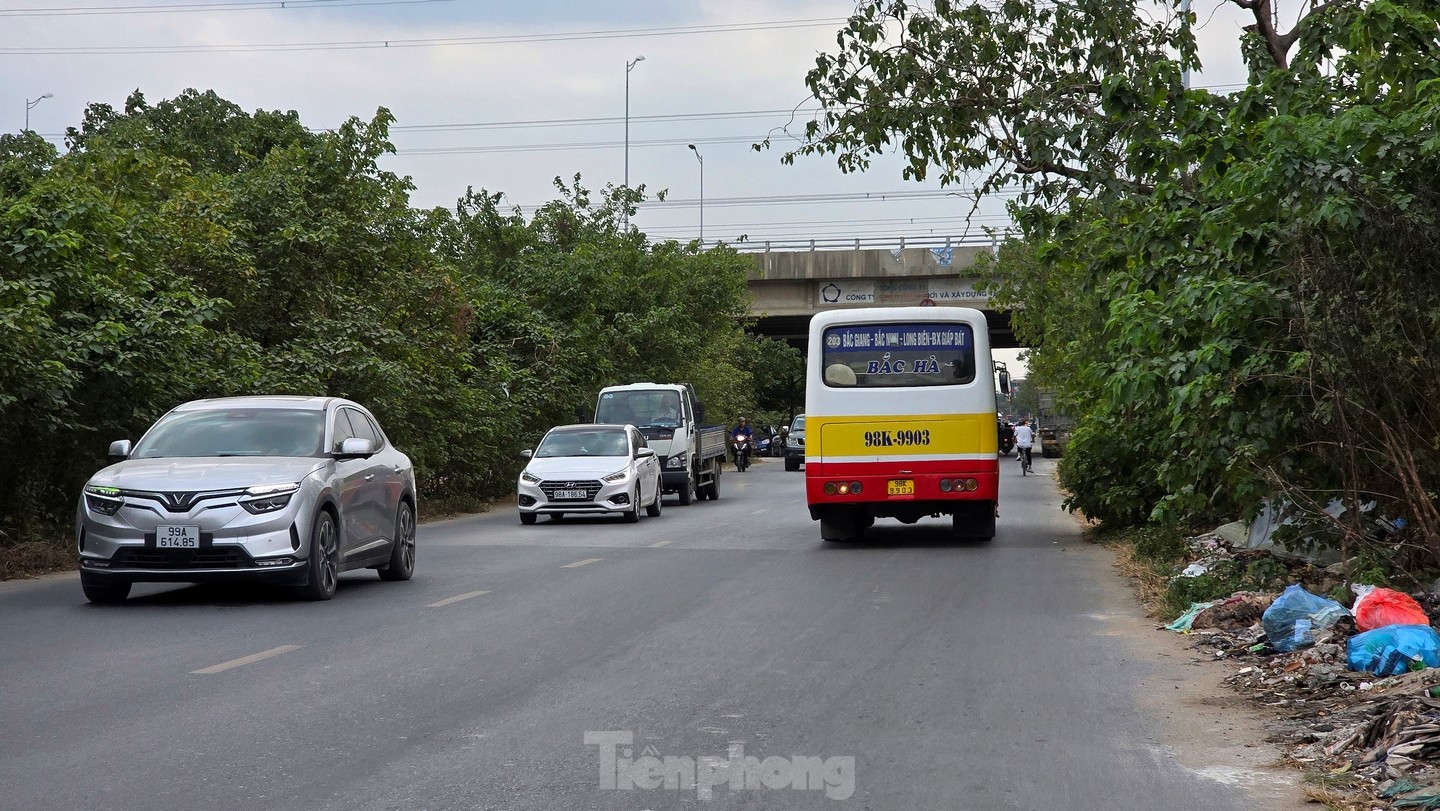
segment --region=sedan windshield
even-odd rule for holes
[[[618,430],[582,430],[553,432],[546,436],[535,453],[535,457],[540,458],[590,456],[629,456],[629,441],[625,432]]]
[[[256,456],[311,457],[321,456],[325,423],[323,411],[263,408],[235,408],[235,409],[174,412],[161,419],[142,439],[131,454],[132,458]]]

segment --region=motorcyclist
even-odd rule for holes
[[[729,433],[734,449],[736,468],[737,472],[743,472],[748,465],[749,457],[752,447],[753,433],[745,417],[740,417],[737,422],[737,426]],[[743,436],[744,442],[739,441]]]
[[[998,442],[1001,453],[1007,455],[1014,446],[1015,440],[1015,429],[1009,422],[1002,419],[997,421]]]

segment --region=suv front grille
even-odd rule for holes
[[[549,501],[556,501],[556,492],[560,490],[584,490],[586,494],[583,499],[559,499],[560,502],[572,502],[593,501],[601,488],[601,482],[594,480],[588,481],[541,481],[540,488]]]
[[[124,548],[116,552],[111,561],[111,568],[128,568],[174,570],[205,569],[237,569],[253,567],[253,559],[241,549],[234,547],[213,547],[200,549],[160,549]]]

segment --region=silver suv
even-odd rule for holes
[[[386,580],[409,580],[414,570],[416,547],[416,491],[411,460],[389,442],[371,414],[356,403],[339,398],[267,396],[201,400],[183,404],[161,417],[133,447],[127,439],[110,444],[111,465],[96,473],[85,486],[77,507],[76,534],[82,587],[88,600],[99,603],[123,602],[134,582],[259,581],[299,585],[308,598],[325,601],[334,595],[339,572],[370,567]]]

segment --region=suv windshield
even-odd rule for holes
[[[796,417],[792,424],[791,429],[792,432],[800,431],[804,431],[805,427],[805,418],[803,415]]]
[[[306,457],[321,457],[325,424],[323,411],[267,408],[234,408],[170,413],[157,422],[134,448],[131,458],[255,456]]]

